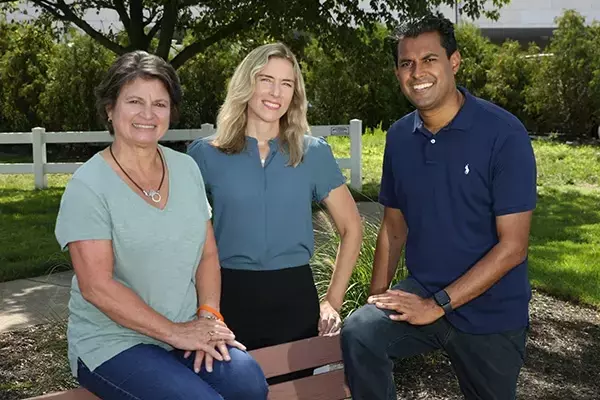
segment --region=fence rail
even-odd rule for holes
[[[46,143],[109,143],[113,141],[113,137],[106,131],[72,132],[46,132],[45,128],[37,127],[30,132],[6,133],[0,133],[0,144],[31,144],[33,152],[33,163],[0,163],[0,174],[34,174],[34,180],[35,188],[42,189],[47,187],[47,174],[74,173],[83,163],[47,163]],[[361,157],[362,145],[362,120],[354,119],[347,125],[327,125],[311,126],[311,132],[313,136],[350,136],[350,158],[336,158],[340,169],[350,169],[350,187],[360,191],[362,187],[362,161]],[[197,138],[210,136],[216,132],[213,124],[202,124],[200,129],[185,129],[169,130],[161,140],[161,142],[192,141]]]

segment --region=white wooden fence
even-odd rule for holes
[[[83,163],[47,163],[46,143],[112,143],[113,137],[106,131],[78,132],[46,132],[44,128],[36,127],[30,132],[6,133],[0,133],[0,144],[31,144],[33,149],[33,163],[0,163],[0,174],[34,174],[35,189],[47,188],[47,174],[62,173],[73,173]],[[362,143],[362,121],[354,118],[348,125],[311,126],[311,132],[313,136],[350,136],[350,158],[340,158],[336,159],[341,169],[350,169],[350,187],[360,191],[362,187],[361,157]],[[191,141],[199,137],[205,137],[214,134],[215,130],[213,124],[203,124],[200,129],[187,129],[169,130],[160,141]]]

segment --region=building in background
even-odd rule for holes
[[[573,9],[586,17],[586,21],[590,23],[594,20],[600,21],[600,0],[513,0],[508,4],[500,9],[500,18],[496,21],[490,20],[484,17],[474,20],[460,14],[460,0],[457,7],[440,6],[439,11],[454,22],[471,22],[478,26],[484,35],[490,38],[493,42],[500,43],[507,39],[517,40],[524,45],[534,41],[543,48],[547,43],[557,25],[555,19],[560,16],[568,9]]]

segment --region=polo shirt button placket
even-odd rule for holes
[[[435,144],[436,142],[436,141],[433,137],[430,141],[431,144]]]

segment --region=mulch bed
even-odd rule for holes
[[[594,309],[563,301],[535,291],[531,305],[531,329],[528,342],[526,363],[520,377],[517,399],[538,400],[600,399],[600,313]],[[66,358],[65,322],[58,321],[54,324],[45,324],[22,330],[0,334],[0,400],[21,399],[50,392],[68,389],[77,386],[70,376]],[[398,362],[396,366],[396,381],[398,388],[398,399],[414,400],[419,399],[444,400],[462,399],[458,385],[448,360],[441,352]]]
[[[530,308],[531,326],[528,339],[526,361],[519,380],[517,398],[521,400],[584,400],[600,399],[600,312],[594,309],[563,301],[538,292],[534,292]],[[398,399],[454,400],[463,398],[456,379],[449,362],[443,354],[437,353],[431,356],[417,357],[397,363],[396,374],[396,381],[398,388]]]

